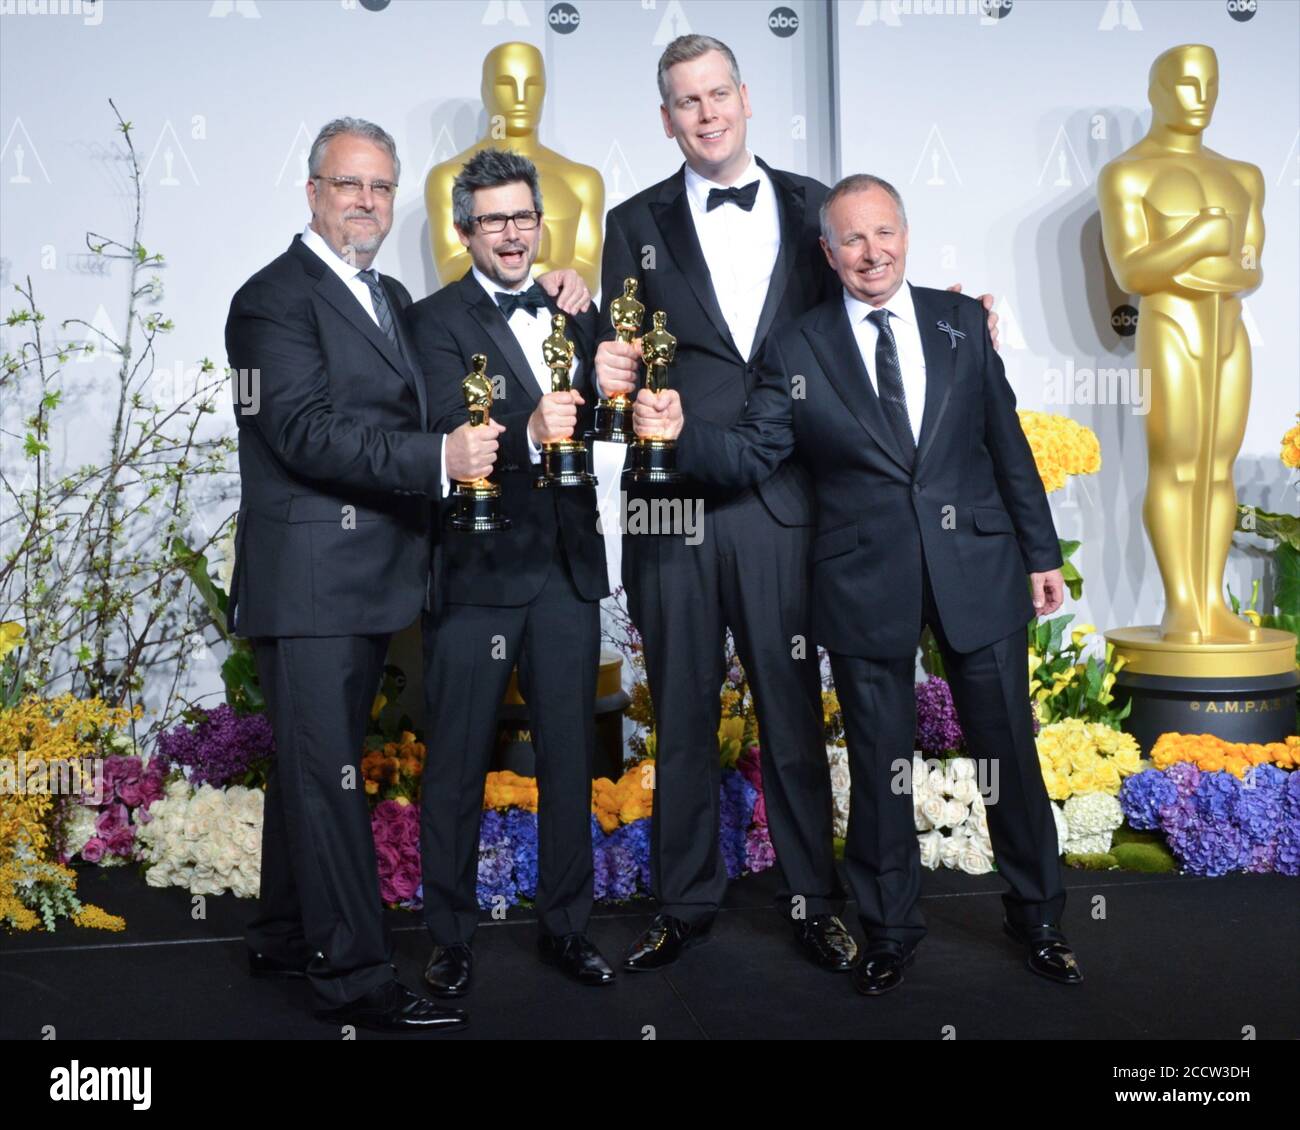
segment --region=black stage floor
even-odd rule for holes
[[[475,943],[476,984],[464,1002],[471,1024],[463,1033],[429,1039],[944,1039],[1241,1040],[1249,1027],[1260,1040],[1300,1037],[1299,883],[1285,877],[1236,875],[1217,879],[1069,871],[1065,926],[1086,974],[1084,985],[1068,989],[1033,976],[1000,928],[1000,879],[944,871],[925,875],[924,910],[931,930],[900,990],[873,1000],[855,994],[848,975],[822,972],[802,958],[772,901],[777,882],[770,872],[735,882],[709,941],[659,973],[624,975],[607,989],[578,987],[535,957],[535,926],[525,911],[513,912],[505,923],[485,919]],[[55,934],[0,934],[0,1038],[40,1040],[51,1025],[58,1039],[339,1039],[338,1030],[311,1017],[309,992],[302,982],[254,981],[247,977],[242,929],[255,903],[228,896],[206,898],[207,919],[194,921],[187,891],[149,889],[133,870],[89,868],[80,871],[79,896],[127,919],[124,934],[61,927]],[[652,916],[650,903],[598,909],[590,934],[613,963]],[[429,946],[416,914],[389,911],[401,978],[416,988]],[[851,906],[844,919],[861,938]]]

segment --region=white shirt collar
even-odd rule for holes
[[[329,266],[343,282],[350,283],[356,279],[361,269],[347,262],[334,251],[323,237],[308,224],[302,234],[302,242]]]
[[[685,187],[697,211],[704,213],[707,209],[707,199],[711,188],[724,189],[729,187],[705,178],[686,165],[685,170]],[[733,187],[742,188],[755,180],[764,182],[768,179],[751,152],[749,154],[749,162],[742,174],[733,182]]]
[[[495,300],[495,294],[500,293],[520,294],[529,288],[535,280],[531,267],[528,275],[513,291],[496,282],[480,271],[477,266],[472,265],[471,269],[474,278],[489,296]]]
[[[917,321],[910,284],[905,278],[903,284],[884,306],[894,318],[907,322],[916,327]],[[855,326],[864,320],[876,308],[856,298],[846,288],[843,293],[846,312],[851,326]]]

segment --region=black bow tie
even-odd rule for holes
[[[757,196],[760,181],[756,180],[741,188],[731,187],[724,189],[712,188],[709,192],[706,205],[706,211],[710,212],[720,205],[727,203],[733,203],[747,212],[752,210]]]
[[[546,306],[546,295],[538,283],[534,283],[526,290],[519,293],[496,291],[495,298],[507,322],[516,309],[523,309],[532,317],[536,318],[536,311]]]

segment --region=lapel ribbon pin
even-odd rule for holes
[[[964,339],[967,334],[952,327],[945,321],[940,320],[937,324],[937,328],[949,336],[952,350],[957,349],[957,339]]]

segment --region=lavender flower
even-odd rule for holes
[[[927,754],[940,754],[962,748],[964,739],[948,683],[943,678],[932,676],[923,682],[916,684],[914,688],[917,718],[916,737],[917,746]]]

